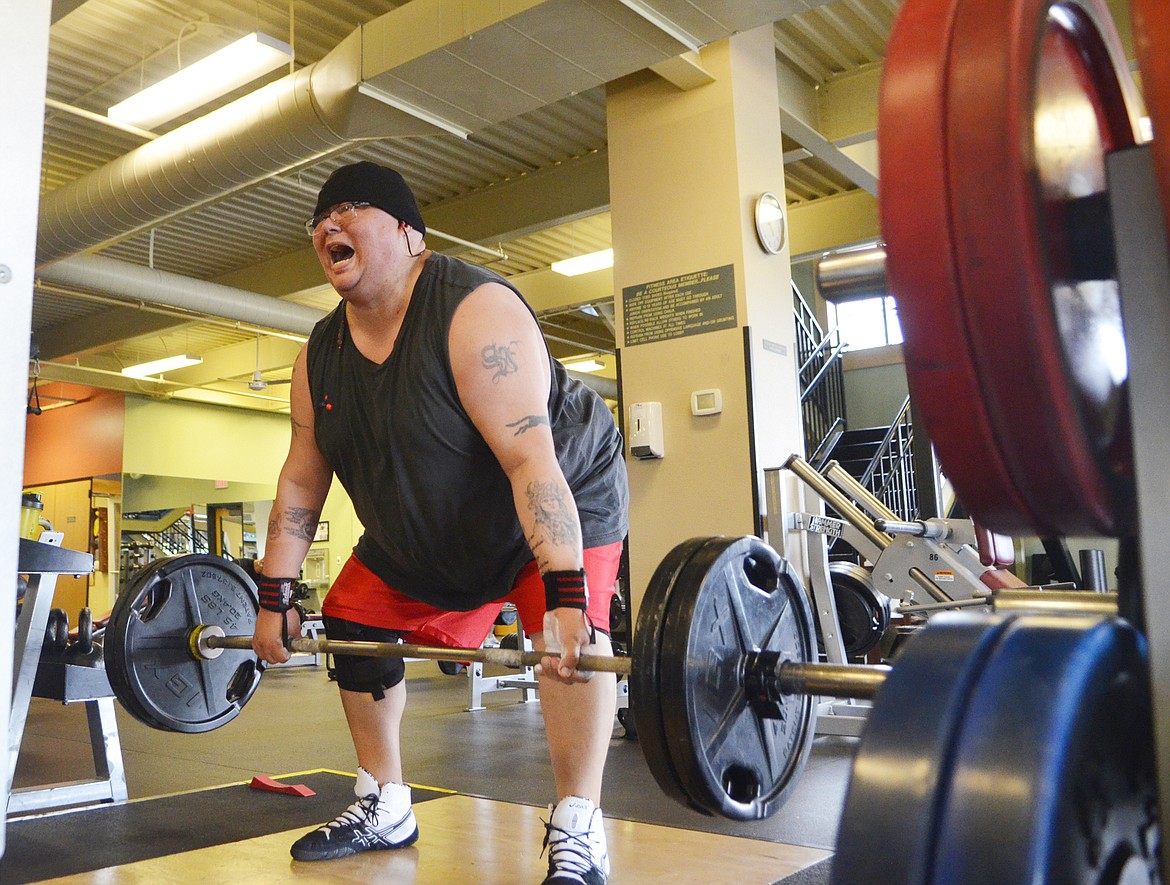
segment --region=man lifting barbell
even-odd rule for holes
[[[799,777],[816,731],[814,694],[872,699],[890,668],[819,664],[808,595],[787,562],[756,537],[702,537],[689,539],[668,553],[650,580],[638,616],[631,658],[582,653],[575,662],[577,671],[628,674],[641,747],[655,778],[667,793],[698,812],[756,821],[774,813]],[[253,650],[259,606],[255,579],[236,563],[207,553],[160,558],[135,574],[115,602],[103,639],[110,685],[127,711],[151,728],[203,734],[233,720],[256,691],[262,673]],[[304,638],[293,635],[286,641],[289,651],[385,659],[396,667],[406,658],[483,662],[517,668],[548,663],[545,653],[515,649],[434,647],[397,642]]]
[[[343,302],[318,324],[295,364],[291,392],[292,437],[269,524],[254,648],[270,664],[289,659],[284,643],[290,590],[306,555],[333,476],[345,486],[365,531],[321,606],[330,638],[393,641],[401,637],[451,646],[479,646],[504,602],[513,601],[536,648],[562,653],[556,666],[548,658],[538,678],[557,792],[548,827],[549,883],[601,885],[609,870],[599,807],[602,775],[615,703],[614,677],[585,678],[574,670],[581,652],[611,653],[605,626],[627,524],[627,490],[621,438],[603,401],[551,359],[533,312],[509,283],[485,269],[426,250],[425,227],[412,192],[398,172],[365,161],[336,169],[323,186],[307,229],[328,279]],[[418,834],[402,769],[399,732],[407,695],[401,658],[336,656],[341,699],[358,756],[357,801],[330,823],[296,841],[291,850],[297,860],[315,860],[413,844]]]

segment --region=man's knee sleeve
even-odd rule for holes
[[[382,700],[386,689],[392,688],[404,680],[405,674],[405,663],[403,657],[391,656],[362,656],[335,654],[333,668],[339,686],[344,690],[372,694],[375,700]],[[325,615],[323,619],[327,638],[334,640],[381,642],[397,643],[402,635],[396,631],[361,624]]]

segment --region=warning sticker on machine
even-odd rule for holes
[[[953,582],[955,579],[953,570],[936,570],[934,573],[934,580],[937,582]]]

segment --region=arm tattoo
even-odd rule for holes
[[[308,430],[308,425],[297,421],[295,418],[291,418],[291,432],[293,437],[298,437],[302,431]]]
[[[320,513],[309,508],[295,507],[290,507],[282,511],[274,511],[270,518],[268,529],[268,541],[276,540],[282,533],[305,540],[312,541],[315,535]]]
[[[506,344],[487,344],[481,350],[481,358],[484,368],[494,372],[493,383],[501,378],[515,373],[519,369],[516,360],[516,347],[519,343],[518,339]]]
[[[543,528],[550,541],[555,544],[573,544],[576,538],[575,523],[572,510],[565,501],[559,484],[551,482],[532,481],[526,491],[529,509],[534,512],[537,531]]]
[[[543,415],[530,415],[513,422],[505,424],[510,428],[516,428],[513,436],[519,436],[530,430],[542,425],[549,426],[550,422],[547,416]]]

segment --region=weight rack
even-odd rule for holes
[[[28,575],[28,586],[17,624],[14,645],[13,691],[8,740],[7,813],[12,814],[94,803],[127,802],[128,793],[114,705],[114,696],[103,669],[60,663],[49,677],[38,680],[38,669],[44,667],[41,657],[58,574],[90,574],[93,569],[93,555],[60,547],[61,533],[44,532],[41,542],[20,538],[17,572]],[[68,703],[84,702],[96,778],[31,788],[11,789],[31,701],[34,694]]]

